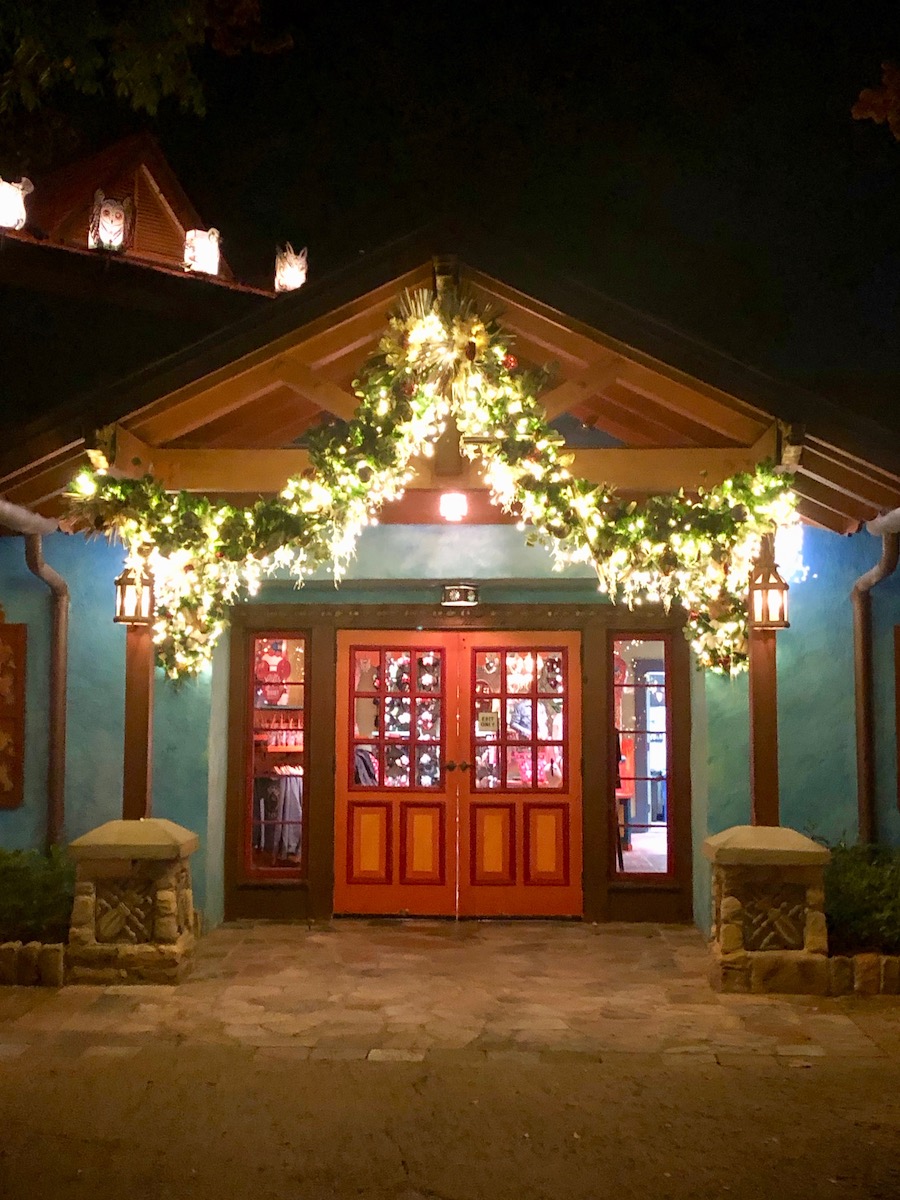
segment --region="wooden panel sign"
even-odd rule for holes
[[[26,626],[22,624],[6,624],[0,620],[0,809],[12,809],[22,806],[23,800],[25,704]]]

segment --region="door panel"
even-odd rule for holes
[[[382,631],[344,632],[338,634],[338,721],[336,745],[335,911],[346,913],[412,913],[422,915],[581,915],[581,738],[580,635],[573,633],[462,634]]]
[[[573,916],[582,914],[581,847],[581,715],[580,636],[576,633],[517,632],[460,634],[460,744],[462,769],[459,774],[460,850],[459,911],[461,915]]]
[[[448,696],[455,712],[457,682],[453,635],[399,631],[338,631],[335,845],[335,911],[344,913],[450,915],[456,912],[455,843],[457,800],[453,777],[447,770]]]

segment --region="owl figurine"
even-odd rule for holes
[[[307,248],[305,247],[297,254],[289,242],[282,248],[276,248],[274,288],[276,292],[286,292],[296,290],[306,282],[308,271]]]
[[[120,199],[105,195],[101,188],[95,194],[88,234],[88,247],[92,249],[99,248],[116,252],[123,252],[131,243],[134,221],[134,203],[130,195]]]

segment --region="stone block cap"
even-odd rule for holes
[[[814,865],[827,863],[832,855],[827,848],[795,830],[784,827],[742,825],[730,828],[705,839],[703,843],[703,853],[712,863],[728,865]]]
[[[112,820],[92,830],[71,842],[67,848],[74,859],[140,859],[161,860],[186,858],[199,847],[199,835],[167,819],[150,817],[137,820]]]

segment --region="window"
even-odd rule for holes
[[[262,633],[253,639],[250,679],[251,701],[251,743],[244,846],[245,870],[249,876],[264,878],[300,878],[305,872],[306,833],[304,783],[306,762],[305,695],[306,640],[301,636]]]
[[[614,791],[614,813],[615,870],[618,875],[671,875],[670,812],[670,678],[666,640],[656,637],[615,638],[612,642]]]

